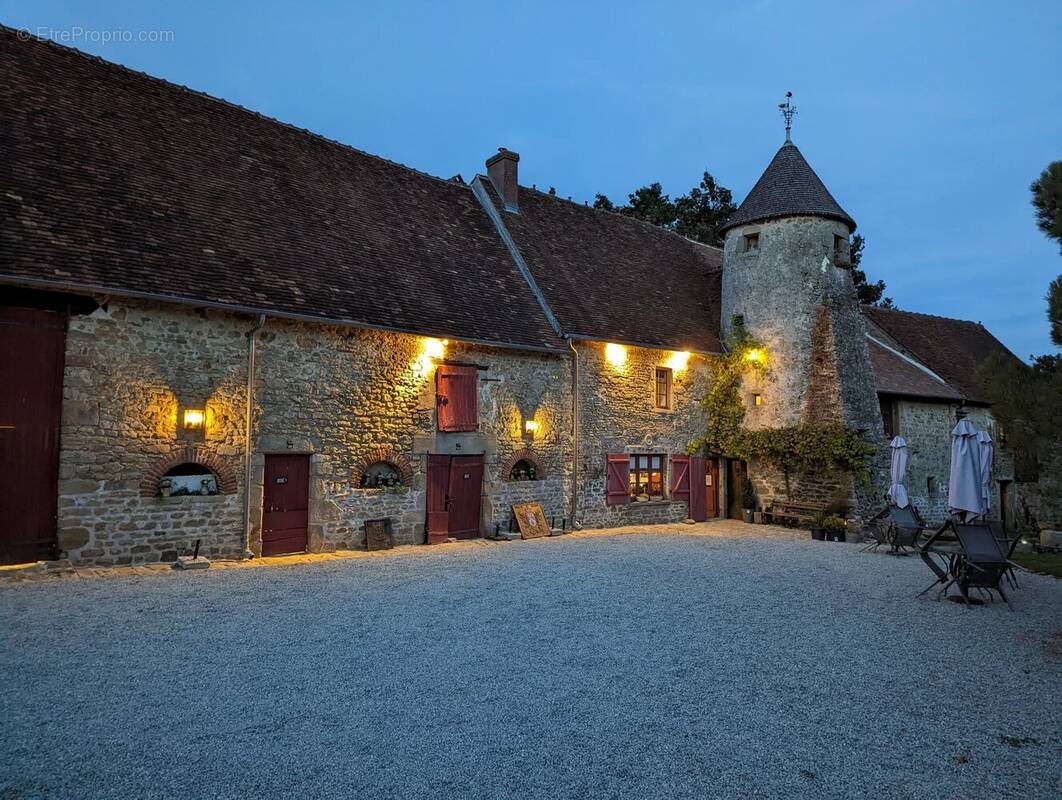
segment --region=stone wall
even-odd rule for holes
[[[704,356],[690,355],[683,369],[677,369],[674,351],[625,346],[615,351],[624,355],[621,363],[614,363],[606,357],[606,345],[598,342],[581,342],[577,345],[580,371],[579,523],[585,527],[603,527],[655,522],[672,522],[684,519],[688,514],[687,504],[658,501],[612,506],[606,506],[606,456],[610,453],[684,454],[692,441],[704,435],[707,420],[701,403],[710,386],[711,364]],[[671,410],[655,409],[655,370],[656,366],[673,366],[673,401]],[[665,487],[669,487],[669,477],[665,474]]]
[[[480,430],[469,434],[435,433],[434,362],[425,356],[425,340],[414,336],[270,319],[258,336],[253,438],[250,540],[244,541],[242,517],[246,335],[256,320],[239,315],[148,303],[112,302],[107,310],[71,320],[66,364],[60,465],[59,546],[74,563],[108,565],[172,559],[201,539],[203,553],[213,558],[239,558],[249,549],[260,553],[264,463],[266,453],[304,453],[310,456],[309,550],[315,551],[364,546],[364,521],[389,516],[397,543],[424,542],[425,468],[427,453],[485,454],[482,528],[488,532],[508,522],[510,503],[532,499],[542,502],[547,516],[563,516],[570,485],[564,467],[570,448],[570,370],[568,357],[448,343],[445,359],[480,365],[478,390]],[[223,476],[217,496],[160,497],[145,489],[165,466],[189,452]],[[399,493],[359,487],[364,462],[383,451],[401,458],[409,486]],[[541,481],[511,482],[503,471],[517,453],[537,462]],[[205,433],[185,434],[178,422],[184,408],[206,409]],[[523,430],[527,418],[539,423],[532,441]]]
[[[957,421],[958,406],[954,403],[897,399],[899,427],[898,434],[904,438],[908,446],[907,488],[910,501],[915,505],[929,524],[940,524],[947,516],[947,501],[951,454],[951,433]],[[996,441],[992,474],[992,510],[997,515],[1000,508],[1000,481],[1013,482],[1013,455]],[[982,407],[968,407],[966,416],[977,429],[988,431],[994,440],[998,439],[989,409]],[[1008,524],[1014,525],[1014,497],[1012,493],[1008,511]]]

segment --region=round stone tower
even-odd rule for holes
[[[796,147],[788,138],[725,228],[721,320],[724,336],[730,336],[740,321],[754,338],[766,345],[767,377],[746,382],[746,425],[754,428],[841,423],[882,439],[880,415],[867,346],[865,326],[855,293],[850,267],[849,237],[857,225],[836,201]],[[770,469],[749,467],[762,499],[788,495],[788,499],[818,502],[842,492],[835,475],[817,485],[808,477],[784,476],[784,487]],[[856,492],[849,479],[848,490],[864,506],[873,501]]]

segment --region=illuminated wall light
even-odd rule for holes
[[[626,363],[627,357],[626,349],[623,345],[612,343],[607,343],[605,349],[605,357],[610,364],[615,367],[621,367]]]
[[[199,431],[203,429],[205,424],[205,411],[201,409],[185,409],[183,413],[183,428],[187,431]]]
[[[758,393],[752,393],[752,404],[757,407],[763,406],[763,396]]]
[[[423,344],[423,353],[430,358],[442,358],[445,354],[445,348],[449,340],[441,340],[433,338],[426,338]]]
[[[525,433],[531,438],[533,438],[535,434],[539,429],[539,423],[533,419],[525,420],[524,427]]]
[[[745,355],[745,360],[746,360],[754,364],[762,362],[764,358],[764,354],[762,350],[758,348],[751,348]]]
[[[689,351],[679,351],[672,354],[667,364],[669,368],[676,372],[682,371],[687,367],[690,355]]]

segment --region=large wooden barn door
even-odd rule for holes
[[[428,456],[427,495],[427,537],[429,545],[444,542],[448,537],[461,538],[475,538],[481,535],[480,523],[484,459],[483,455],[452,456],[432,454]]]
[[[265,458],[265,478],[263,508],[262,552],[263,556],[302,552],[306,550],[308,537],[308,485],[309,457],[305,455],[287,454],[267,454]]]
[[[4,476],[0,484],[0,564],[24,563],[55,556],[58,470],[63,372],[65,357],[65,313],[25,308],[0,308],[0,475]]]

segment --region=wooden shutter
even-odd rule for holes
[[[689,460],[689,477],[690,493],[689,498],[690,517],[698,522],[705,521],[707,517],[706,504],[706,465],[704,456],[691,456]]]
[[[439,365],[436,370],[436,394],[438,431],[447,432],[469,432],[478,430],[477,391],[477,370],[475,366],[452,365]]]
[[[671,455],[671,478],[670,487],[672,500],[689,503],[690,497],[690,457],[686,455]]]
[[[610,506],[628,503],[630,499],[629,476],[629,454],[607,454],[607,463],[606,504]]]

